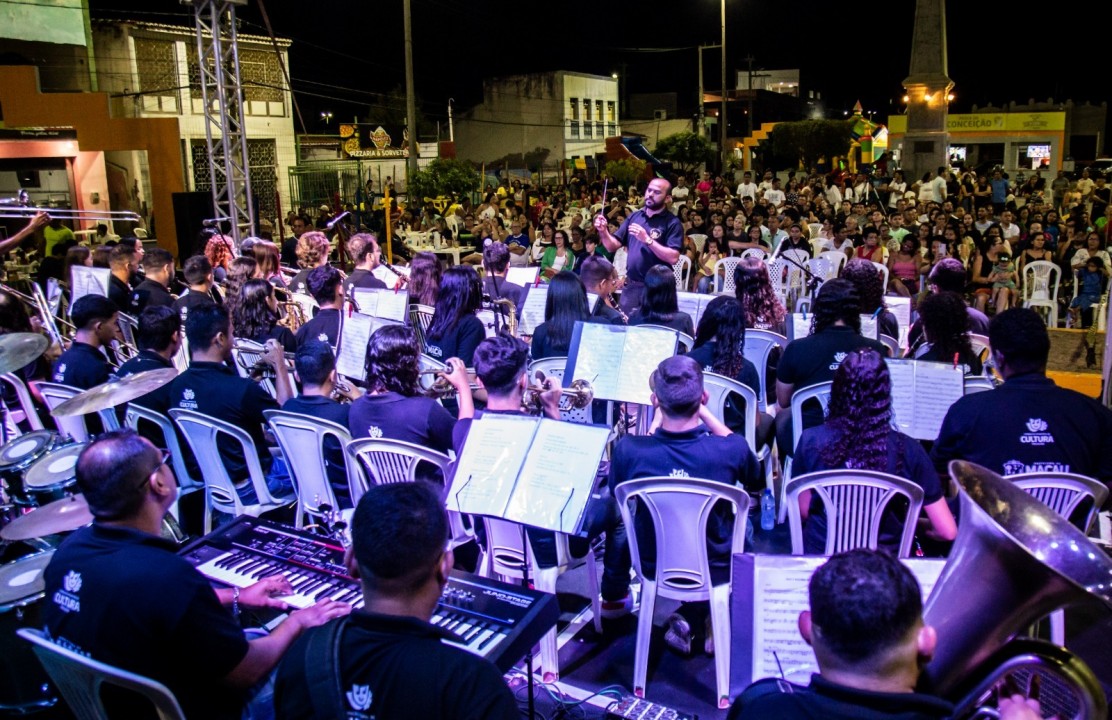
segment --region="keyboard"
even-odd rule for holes
[[[304,608],[327,598],[352,604],[355,609],[364,607],[360,583],[349,576],[343,563],[344,549],[337,541],[266,520],[242,516],[234,521],[187,545],[179,553],[207,578],[221,585],[244,588],[270,575],[282,574],[289,578],[294,592],[283,599],[295,608]],[[504,673],[513,667],[558,620],[559,610],[556,596],[463,572],[453,570],[430,623],[453,633],[458,639],[444,642],[490,660]]]

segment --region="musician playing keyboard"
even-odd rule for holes
[[[242,608],[288,608],[281,596],[291,592],[289,580],[277,574],[243,588],[214,590],[205,577],[175,553],[175,546],[159,537],[163,518],[178,496],[178,487],[165,455],[129,428],[104,434],[81,453],[76,466],[76,480],[96,521],[69,536],[58,549],[44,573],[47,600],[42,612],[46,631],[58,643],[99,660],[151,678],[166,685],[173,692],[187,717],[239,719],[247,703],[249,717],[255,717],[248,691],[273,670],[281,656],[302,631],[350,612],[351,605],[329,599],[293,613],[270,634],[248,642],[234,615]],[[153,718],[150,704],[133,706],[137,696],[114,694],[106,688],[103,695],[110,717]]]
[[[348,616],[307,633],[292,646],[278,668],[275,685],[275,712],[279,720],[328,720],[345,717],[473,719],[511,720],[519,716],[517,705],[493,663],[441,640],[460,641],[460,636],[430,623],[454,562],[451,550],[445,549],[449,534],[447,516],[437,493],[425,483],[400,483],[371,487],[360,500],[352,521],[352,547],[344,558],[348,569],[362,584],[364,607]]]

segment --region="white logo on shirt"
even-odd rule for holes
[[[198,404],[195,400],[195,392],[190,388],[185,388],[182,392],[182,398],[179,402],[179,407],[186,409],[190,409],[194,410],[198,409]]]
[[[71,571],[67,573],[63,580],[63,586],[66,591],[72,593],[76,593],[80,591],[82,584],[81,574],[71,570]]]
[[[183,399],[187,400],[191,400],[195,399],[195,395],[194,391],[190,388],[186,388],[183,392]]]
[[[83,582],[79,573],[71,570],[63,577],[63,589],[56,591],[52,599],[62,612],[67,613],[80,611],[80,600],[76,594],[81,589]]]
[[[67,367],[65,363],[63,363],[58,366],[54,376],[54,381],[60,383],[64,381],[64,377]]]
[[[836,370],[845,359],[847,356],[847,352],[837,352],[834,356],[834,361],[829,367],[830,370]]]
[[[373,694],[369,685],[353,685],[351,690],[346,693],[346,697],[352,709],[360,712],[368,710],[372,704]]]
[[[1055,440],[1052,434],[1048,432],[1048,423],[1044,420],[1036,418],[1031,418],[1026,422],[1026,426],[1029,432],[1021,434],[1020,439],[1021,443],[1038,447],[1049,444],[1053,444]]]
[[[322,332],[318,336],[318,340],[323,342],[327,342],[328,338],[327,334]]]
[[[373,438],[383,438],[383,431],[379,427],[371,425],[368,429],[368,437]]]
[[[670,473],[669,472],[669,477],[680,478],[689,478],[690,474],[686,470],[680,469],[672,469]]]
[[[1052,462],[1039,462],[1028,464],[1018,460],[1013,459],[1004,463],[1002,467],[1004,476],[1038,472],[1042,473],[1051,472],[1070,473],[1070,466],[1068,463]]]

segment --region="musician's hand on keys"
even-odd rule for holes
[[[445,363],[450,370],[439,374],[459,392],[469,391],[471,383],[470,377],[465,364],[460,358],[454,357],[448,359]]]
[[[351,613],[352,609],[351,604],[328,599],[324,599],[311,606],[292,612],[288,620],[298,623],[302,630],[322,625],[336,618],[345,616]]]
[[[274,339],[270,339],[266,341],[264,352],[260,356],[262,360],[277,371],[280,368],[285,367],[285,355],[283,347]]]
[[[539,396],[543,412],[548,418],[558,419],[561,417],[560,412],[560,403],[562,395],[560,383],[552,378],[546,378],[544,381],[545,390],[539,393]]]
[[[289,581],[284,575],[277,574],[265,578],[243,589],[239,597],[239,604],[246,608],[272,608],[282,610],[288,609],[288,604],[280,597],[293,594],[293,590]]]

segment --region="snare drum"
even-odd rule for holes
[[[23,479],[24,493],[32,503],[41,506],[73,494],[76,481],[75,467],[79,456],[88,443],[74,443],[57,449],[40,459],[28,469]]]
[[[58,434],[49,430],[36,430],[22,435],[0,447],[0,475],[6,482],[10,497],[20,504],[30,504],[23,490],[23,475],[26,470],[51,451],[61,444]]]
[[[53,550],[28,555],[0,567],[0,707],[15,710],[17,715],[56,705],[57,701],[48,678],[32,652],[30,644],[17,637],[16,630],[23,627],[43,628],[40,602],[44,595],[44,571],[53,555]]]

